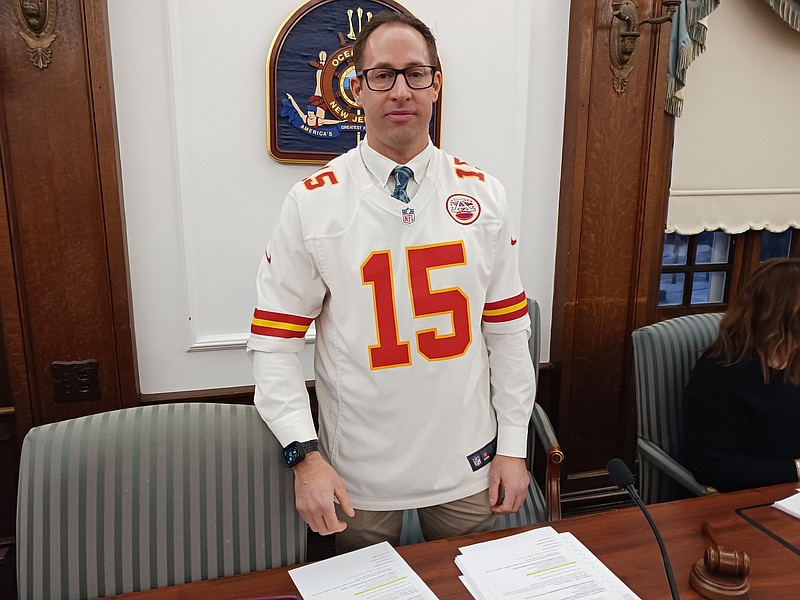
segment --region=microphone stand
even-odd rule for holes
[[[679,600],[679,596],[677,591],[677,587],[671,565],[664,543],[658,530],[650,514],[645,505],[633,487],[633,484],[630,484],[624,488],[643,512],[654,534],[660,550],[664,565],[672,597],[673,600]]]
[[[659,532],[649,512],[634,487],[633,482],[633,476],[625,463],[617,458],[610,460],[607,466],[610,475],[615,484],[620,488],[625,490],[635,502],[643,513],[647,520],[654,534],[660,550],[670,589],[672,600],[679,600],[678,591],[670,561],[663,541]]]

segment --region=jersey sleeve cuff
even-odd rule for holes
[[[304,350],[306,343],[304,338],[284,339],[271,339],[264,336],[254,335],[251,334],[247,343],[247,349],[248,353],[253,351],[270,352],[298,353]]]
[[[312,421],[304,414],[299,414],[286,417],[275,422],[270,428],[283,448],[295,441],[302,442],[317,439],[318,435]]]
[[[498,425],[498,431],[497,454],[513,457],[526,458],[527,454],[528,436],[528,428],[510,425]]]

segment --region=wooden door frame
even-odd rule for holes
[[[10,490],[15,488],[22,439],[32,427],[63,418],[65,404],[55,404],[49,373],[41,366],[51,361],[84,359],[65,349],[64,355],[41,350],[50,324],[54,329],[64,326],[70,331],[90,330],[81,348],[103,348],[99,364],[106,382],[102,401],[69,405],[70,416],[138,405],[140,401],[133,336],[125,229],[106,0],[62,0],[49,6],[57,11],[51,64],[41,69],[30,62],[21,27],[8,4],[3,10],[5,21],[0,59],[8,89],[0,97],[0,274],[0,358],[4,362],[0,383],[6,392],[0,400],[0,447],[3,453],[0,476]],[[87,282],[68,288],[84,301],[94,293],[109,310],[88,326],[65,309],[56,319],[32,313],[28,300],[43,298],[35,289],[60,287],[58,254],[54,254],[53,269],[48,266],[48,252],[68,246],[85,249]],[[79,114],[92,129],[74,149],[63,131],[52,134],[57,111],[52,108],[61,94],[76,105],[76,98],[87,98],[86,111]],[[61,237],[46,233],[36,240],[30,201],[50,202],[61,211],[77,210],[83,220],[73,229],[65,228]],[[14,495],[0,498],[0,538],[13,529]],[[58,166],[74,158],[80,166],[83,188],[60,181],[73,173]],[[50,107],[21,122],[21,105],[40,106],[45,98]],[[46,179],[50,195],[33,194],[28,182]],[[80,228],[89,222],[98,233],[88,246]]]
[[[108,14],[108,0],[82,0],[85,13],[85,22],[88,30],[97,32],[97,35],[86,35],[88,52],[92,59],[89,66],[96,131],[98,164],[105,222],[106,246],[109,265],[109,277],[111,285],[114,334],[118,341],[117,353],[120,403],[121,407],[131,407],[139,405],[139,389],[138,366],[135,353],[135,342],[132,324],[131,288],[128,264],[127,238],[124,210],[119,143],[112,69]]]
[[[612,86],[608,43],[612,9],[610,0],[573,0],[571,5],[564,134],[550,356],[555,368],[550,405],[556,407],[554,418],[566,455],[563,488],[567,512],[571,503],[578,507],[618,496],[605,471],[605,462],[613,456],[598,456],[592,468],[570,469],[572,431],[593,418],[585,406],[581,414],[574,408],[573,387],[576,376],[576,355],[584,338],[576,323],[577,308],[605,301],[584,294],[586,278],[599,275],[582,271],[581,256],[591,249],[592,237],[583,236],[587,209],[598,202],[587,188],[587,177],[602,178],[592,157],[626,146],[629,160],[639,167],[625,176],[638,178],[638,189],[626,198],[612,198],[610,202],[636,203],[635,241],[630,256],[608,256],[629,274],[626,315],[617,324],[619,332],[604,330],[602,334],[625,346],[623,367],[618,371],[620,396],[603,398],[597,405],[597,411],[614,410],[617,416],[616,431],[595,431],[592,436],[615,436],[614,454],[632,466],[636,456],[635,425],[630,331],[655,320],[658,296],[658,275],[667,205],[674,118],[664,111],[671,24],[667,23],[658,29],[642,28],[627,94],[634,96],[626,100],[596,86]],[[603,139],[597,133],[595,105],[605,97],[608,105],[636,106],[629,123],[617,115],[613,116],[625,125]],[[638,0],[640,18],[662,15],[661,0]],[[607,173],[608,187],[613,195],[619,174]],[[633,78],[646,78],[645,93],[635,96],[644,83]]]

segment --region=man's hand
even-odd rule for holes
[[[341,531],[347,527],[346,523],[338,520],[334,504],[334,498],[338,499],[340,506],[347,515],[351,517],[355,515],[343,482],[332,466],[325,461],[319,452],[311,452],[298,464],[294,467],[296,506],[299,513],[313,531],[323,535],[327,535]]]
[[[516,512],[524,502],[530,479],[524,459],[500,455],[496,455],[490,464],[489,479],[489,500],[492,510],[496,514],[510,514]],[[504,492],[502,503],[498,502]]]

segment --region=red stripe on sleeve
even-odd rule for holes
[[[491,323],[506,322],[514,320],[522,317],[527,314],[527,306],[524,307],[512,312],[499,315],[491,316],[483,315],[483,321]]]
[[[526,299],[525,293],[523,290],[521,293],[515,296],[501,300],[484,304],[484,311],[489,310],[494,310],[501,309],[507,307],[512,306]]]
[[[313,320],[314,319],[305,317],[284,313],[280,313],[255,309],[253,318],[258,319],[275,321],[309,327]]]
[[[303,338],[305,335],[305,331],[294,331],[290,330],[259,326],[255,325],[251,325],[251,333],[259,335],[283,338]]]

